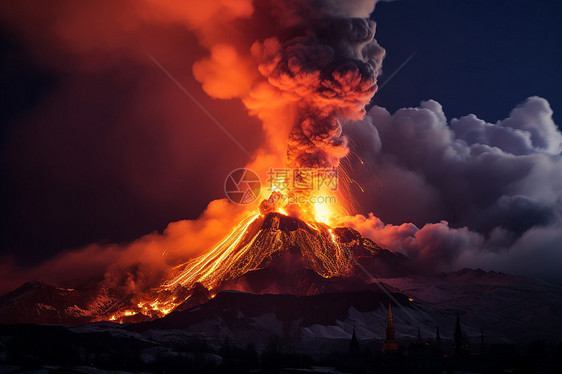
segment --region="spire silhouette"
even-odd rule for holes
[[[461,328],[460,317],[458,312],[457,311],[454,338],[454,343],[453,352],[455,356],[459,357],[463,355],[463,337]]]
[[[484,354],[485,352],[485,342],[483,329],[481,327],[481,343],[480,341],[481,345],[480,347],[481,351],[481,354]]]
[[[359,353],[360,349],[359,343],[356,335],[355,328],[354,326],[352,336],[349,347],[349,353],[354,354],[355,354]]]
[[[390,301],[388,310],[389,312],[387,322],[386,335],[386,339],[383,348],[383,352],[396,351],[397,351],[397,344],[395,340],[395,331],[393,326],[393,322]]]

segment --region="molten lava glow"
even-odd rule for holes
[[[178,285],[193,284],[197,282],[201,283],[209,289],[216,285],[216,273],[220,271],[220,267],[225,261],[232,251],[238,248],[245,236],[247,229],[254,220],[259,217],[258,213],[243,220],[236,228],[231,231],[229,235],[214,247],[207,253],[186,264],[188,271],[184,271],[162,286],[168,290]],[[241,256],[234,256],[236,261]],[[243,253],[243,250],[238,250],[240,255]],[[251,242],[245,245],[247,248]]]
[[[317,201],[313,204],[314,214],[314,221],[323,223],[329,226],[335,225],[336,217],[347,216],[348,214],[347,210],[341,205],[330,201],[329,198],[336,199],[335,195],[331,196],[327,195],[327,197],[322,201]]]
[[[335,236],[333,233],[333,231],[331,228],[327,230],[329,231],[332,241],[337,244]]]
[[[133,318],[138,315],[145,316],[138,319],[143,321],[147,317],[151,318],[162,317],[168,314],[180,304],[188,298],[183,298],[180,302],[176,302],[176,297],[165,298],[161,296],[153,301],[147,302],[149,301],[140,302],[133,308],[120,310],[110,315],[108,319],[109,321],[113,321],[121,323],[130,322],[135,319]],[[140,297],[151,298],[152,294],[150,295],[144,295]],[[102,320],[105,318],[99,318]]]
[[[253,213],[244,219],[224,238],[204,254],[185,263],[176,266],[162,285],[145,294],[137,296],[132,307],[120,310],[105,318],[121,323],[139,320],[140,316],[152,318],[165,316],[191,297],[194,287],[198,282],[212,293],[208,297],[213,298],[218,292],[217,288],[226,281],[237,278],[248,272],[262,268],[272,254],[294,245],[301,249],[311,268],[325,278],[347,274],[353,265],[348,249],[341,246],[338,238],[329,226],[335,215],[345,214],[345,210],[336,204],[324,201],[304,205],[290,204],[284,206],[276,203],[270,198],[260,204],[260,212]],[[308,229],[287,232],[279,229],[280,217],[270,219],[273,226],[264,230],[262,226],[268,213],[279,213],[285,216],[292,216],[299,219]],[[279,198],[280,192],[274,192]]]
[[[325,205],[327,204],[315,204],[315,209],[316,213],[315,217],[317,222],[321,222],[327,224],[329,224],[330,220],[330,218],[332,215],[330,209]]]

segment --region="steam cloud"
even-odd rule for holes
[[[361,208],[376,215],[350,217],[347,222],[382,244],[422,260],[428,268],[446,270],[463,266],[479,267],[528,274],[539,274],[550,279],[559,279],[557,268],[562,262],[562,252],[559,244],[562,237],[562,134],[552,119],[552,111],[547,100],[532,96],[512,111],[507,119],[491,124],[470,115],[448,122],[440,105],[432,100],[423,102],[419,108],[404,108],[391,115],[383,108],[373,107],[363,121],[348,124],[345,131],[368,166],[355,165],[358,179],[368,193],[358,193]]]
[[[123,299],[148,290],[157,285],[172,267],[185,261],[186,257],[195,257],[203,253],[223,238],[241,220],[247,216],[235,206],[224,199],[211,202],[201,216],[195,220],[183,220],[170,223],[162,233],[155,232],[145,235],[130,243],[122,245],[108,245],[92,244],[79,249],[63,252],[38,266],[30,268],[21,268],[13,261],[1,261],[0,266],[0,287],[6,292],[19,286],[24,282],[35,279],[66,287],[74,287],[92,282],[100,282],[105,287],[118,292]]]

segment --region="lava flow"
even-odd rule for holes
[[[196,288],[202,286],[213,295],[216,289],[226,282],[237,278],[247,273],[267,266],[274,254],[294,248],[299,248],[307,268],[314,270],[317,274],[325,278],[349,274],[353,264],[349,244],[341,242],[336,230],[314,218],[302,219],[312,214],[313,207],[305,205],[301,207],[293,204],[283,206],[274,203],[271,197],[260,204],[259,210],[242,220],[226,237],[204,254],[183,264],[177,265],[162,285],[133,301],[134,306],[119,311],[110,315],[109,320],[123,322],[131,319],[135,316],[144,316],[151,318],[164,316],[192,297]],[[301,211],[301,218],[287,216],[286,211],[295,212]],[[274,192],[272,196],[278,196],[280,192]],[[324,216],[328,207],[320,213]]]

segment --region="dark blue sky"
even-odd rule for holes
[[[392,112],[402,107],[418,105],[421,100],[434,99],[441,103],[448,118],[457,117],[472,113],[489,122],[495,122],[508,116],[510,110],[529,96],[536,95],[546,98],[553,107],[556,124],[562,124],[562,2],[549,0],[400,0],[379,3],[373,15],[377,23],[377,40],[388,52],[383,66],[384,74],[380,79],[382,83],[408,56],[417,51],[415,57],[375,97],[375,104],[388,108]]]

